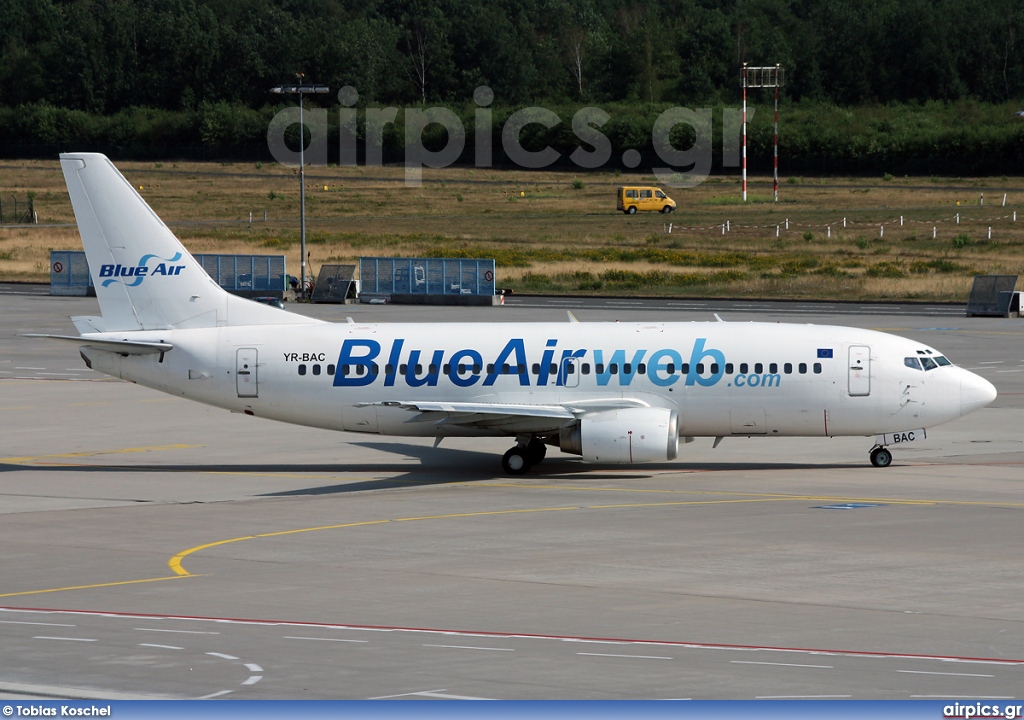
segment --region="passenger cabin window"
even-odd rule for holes
[[[808,369],[806,363],[800,363],[798,367],[799,373],[802,374],[806,374]]]
[[[301,363],[298,367],[298,373],[301,377],[306,375],[306,365]]]
[[[321,373],[321,366],[318,364],[314,364],[312,367],[312,374],[315,376],[319,376]]]
[[[742,374],[747,374],[749,369],[748,364],[746,363],[741,363],[739,367],[741,375]]]
[[[783,367],[785,375],[786,374],[792,374],[793,370],[793,366],[792,363],[785,363]]]
[[[759,374],[763,373],[763,364],[761,363],[755,363],[754,368],[754,373]]]
[[[919,361],[916,357],[905,357],[904,362],[905,366],[917,370],[922,370],[921,365]]]
[[[814,363],[813,368],[813,372],[816,374],[821,374],[822,372],[822,364],[820,363]]]
[[[334,364],[329,364],[327,367],[327,373],[330,377],[331,376],[335,375],[336,367]]]
[[[726,363],[725,366],[725,373],[728,375],[732,375],[734,371],[734,368],[732,363]]]

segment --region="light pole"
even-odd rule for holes
[[[305,143],[303,113],[303,94],[325,94],[329,92],[328,86],[322,85],[304,84],[304,73],[295,73],[297,83],[293,85],[282,85],[269,89],[272,94],[295,94],[299,95],[300,113],[299,121],[300,129],[300,164],[299,168],[300,190],[300,236],[301,270],[300,282],[302,299],[306,300],[306,285],[307,263],[305,244],[306,237],[305,228],[305,195],[304,172],[304,147]]]

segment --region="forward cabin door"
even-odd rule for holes
[[[258,397],[257,352],[256,348],[239,348],[236,353],[236,381],[238,397]]]
[[[850,396],[868,396],[870,392],[870,346],[853,345],[849,349],[848,387]]]

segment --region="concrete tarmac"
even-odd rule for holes
[[[992,381],[1001,394],[992,407],[930,431],[926,441],[895,449],[893,466],[876,470],[866,460],[871,439],[725,439],[716,450],[707,438],[682,446],[676,462],[627,468],[587,465],[556,451],[524,477],[504,478],[498,462],[508,440],[447,440],[435,450],[429,440],[352,435],[305,429],[228,413],[101,376],[85,368],[72,345],[17,337],[22,332],[74,333],[67,316],[99,314],[95,299],[45,297],[4,285],[0,294],[0,697],[335,698],[756,698],[760,697],[1019,698],[1024,677],[1024,471],[1024,320],[965,318],[950,306],[774,304],[627,300],[510,299],[506,307],[453,309],[386,306],[306,306],[299,310],[332,320],[493,322],[564,319],[567,307],[581,320],[763,320],[828,323],[880,329],[923,340]]]

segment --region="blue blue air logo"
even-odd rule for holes
[[[685,362],[681,351],[669,348],[649,350],[557,349],[558,341],[551,338],[534,356],[538,363],[530,365],[525,339],[513,338],[492,358],[485,359],[482,352],[469,348],[454,351],[409,349],[405,339],[395,339],[385,356],[380,341],[369,339],[347,339],[342,344],[333,381],[334,387],[360,387],[382,382],[383,386],[434,387],[445,381],[459,387],[504,385],[510,383],[523,387],[561,387],[579,384],[583,378],[569,378],[576,374],[589,374],[592,365],[594,383],[599,387],[617,386],[628,387],[639,377],[658,387],[669,387],[681,381],[685,387],[714,387],[726,376],[726,361],[723,351],[706,346],[707,338],[696,338]],[[782,383],[780,374],[732,374],[730,365],[728,386],[733,387],[778,387]]]
[[[106,287],[119,281],[129,287],[139,286],[146,277],[157,276],[177,276],[185,269],[185,265],[171,265],[182,259],[182,254],[178,251],[172,258],[164,258],[151,254],[144,255],[136,266],[124,266],[120,264],[105,264],[100,267],[99,278],[108,278],[102,281],[102,287]],[[156,266],[151,268],[147,265],[152,259],[161,260]],[[133,278],[132,282],[127,282],[127,278]]]

